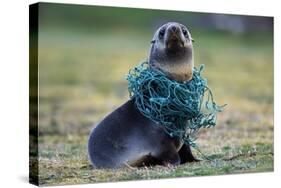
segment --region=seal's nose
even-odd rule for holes
[[[177,25],[171,25],[169,28],[169,31],[170,29],[171,33],[176,34],[178,34],[180,29],[179,28]]]

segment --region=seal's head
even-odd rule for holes
[[[154,68],[159,69],[167,74],[171,78],[176,80],[182,82],[188,81],[192,79],[192,70],[194,65],[193,58],[193,44],[192,46],[193,40],[187,27],[179,23],[173,22],[168,22],[160,27],[155,33],[153,38],[148,61],[151,67]]]

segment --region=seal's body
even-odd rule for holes
[[[134,166],[153,165],[158,164],[162,165],[171,164],[175,165],[187,162],[196,161],[192,154],[189,145],[183,145],[179,139],[170,137],[161,126],[157,125],[149,119],[142,115],[134,104],[134,99],[128,101],[106,117],[94,128],[90,135],[88,143],[88,148],[89,156],[94,167],[101,168],[117,168],[126,165]],[[183,82],[192,79],[193,55],[192,39],[186,27],[178,23],[170,22],[158,28],[153,38],[149,58],[149,63],[152,68],[159,69],[175,80]]]

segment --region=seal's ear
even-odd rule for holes
[[[155,42],[155,40],[153,40],[152,39],[151,44],[154,44]]]

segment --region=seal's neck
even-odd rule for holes
[[[183,63],[177,64],[170,66],[172,65],[167,65],[160,68],[167,74],[167,75],[173,79],[174,79],[180,82],[185,82],[191,80],[193,75],[193,69],[194,65],[193,61],[188,63]]]
[[[158,62],[153,64],[152,68],[155,68],[160,70],[164,72],[169,77],[177,81],[182,82],[186,82],[192,79],[193,73],[194,62],[193,57],[188,60],[189,61],[179,62],[164,62],[158,63]]]

